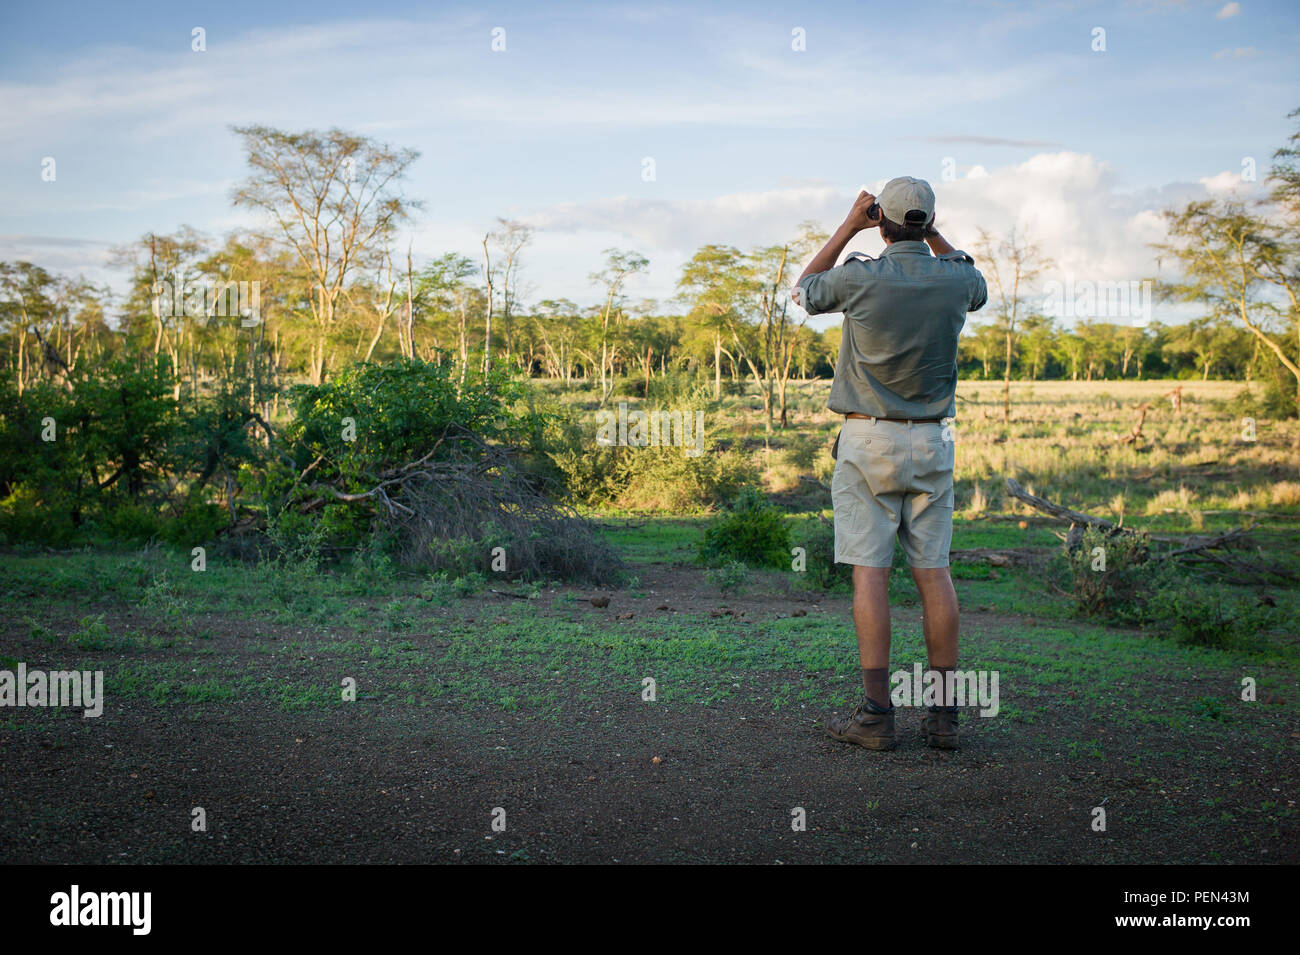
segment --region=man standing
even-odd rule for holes
[[[833,452],[836,464],[832,482],[836,562],[852,564],[853,612],[866,700],[848,717],[831,717],[826,730],[835,739],[882,751],[895,746],[895,718],[889,690],[890,621],[888,584],[896,536],[901,543],[920,594],[929,667],[944,688],[940,703],[925,710],[921,729],[928,745],[951,750],[958,744],[957,715],[951,675],[957,664],[958,606],[948,567],[952,531],[954,443],[946,421],[955,415],[958,337],[968,312],[980,309],[988,299],[985,281],[968,254],[956,250],[934,229],[934,193],[926,181],[902,176],[887,183],[878,198],[863,190],[846,219],[801,275],[793,298],[810,314],[844,312],[841,345],[828,407],[845,418]],[[855,252],[838,268],[834,263],[857,232],[878,227],[887,246],[876,260]]]

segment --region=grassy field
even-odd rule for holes
[[[1300,700],[1299,600],[1291,586],[1241,585],[1236,594],[1273,603],[1272,625],[1232,650],[1178,643],[1164,633],[1082,620],[1054,574],[1062,529],[1003,496],[1007,475],[1060,503],[1167,534],[1191,534],[1250,522],[1256,554],[1281,570],[1300,571],[1300,479],[1291,445],[1296,424],[1258,421],[1253,442],[1226,405],[1241,385],[1186,382],[1181,416],[1163,398],[1171,382],[1014,384],[1012,426],[1002,427],[1000,383],[962,384],[957,427],[958,497],[952,569],[963,611],[962,666],[1001,673],[998,716],[963,715],[963,748],[952,754],[923,748],[913,713],[900,715],[898,750],[871,754],[826,739],[822,721],[861,696],[846,590],[823,590],[798,572],[756,571],[727,592],[692,561],[707,515],[594,514],[630,570],[605,607],[593,606],[591,590],[566,584],[431,579],[370,563],[333,568],[209,557],[205,571],[192,571],[190,553],[163,548],[62,552],[12,548],[0,555],[0,586],[5,606],[0,668],[103,670],[104,716],[57,708],[0,709],[0,861],[121,862],[567,862],[580,861],[911,862],[1298,862],[1296,804]],[[731,398],[710,420],[716,439],[759,457],[767,487],[802,521],[824,511],[835,419],[824,410],[825,382],[797,386],[792,430],[767,438],[749,399]],[[925,659],[915,592],[903,566],[894,569],[894,667]],[[1138,446],[1119,444],[1144,400],[1154,402]],[[807,812],[807,832],[792,831],[791,811]],[[1092,829],[1095,807],[1107,810],[1107,831]],[[1243,678],[1257,682],[1257,699],[1242,701]],[[207,830],[191,827],[194,808],[205,809]],[[506,810],[505,831],[490,827],[495,809]],[[642,699],[645,678],[655,681],[656,699]]]
[[[1004,499],[1004,478],[1012,477],[1046,497],[1110,518],[1155,518],[1160,527],[1196,529],[1252,513],[1300,514],[1300,474],[1295,448],[1298,422],[1257,418],[1248,426],[1245,415],[1231,410],[1235,398],[1251,387],[1242,383],[1218,381],[1079,381],[1012,382],[1012,422],[1003,425],[1003,382],[963,381],[958,388],[958,413],[952,430],[958,441],[956,473],[957,510],[970,515],[1015,510]],[[706,432],[723,447],[739,446],[752,454],[769,492],[798,491],[801,475],[829,482],[834,463],[829,453],[841,420],[825,407],[830,382],[794,382],[790,389],[790,429],[765,433],[759,397],[727,395],[706,413]],[[598,403],[594,391],[565,394],[564,401],[594,416]],[[1139,405],[1150,403],[1139,443],[1122,443],[1137,421]],[[1181,386],[1181,408],[1175,413],[1168,393]],[[631,408],[655,406],[631,398],[626,400]]]

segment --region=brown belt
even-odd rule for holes
[[[941,423],[943,419],[935,418],[899,419],[867,415],[855,413],[850,413],[845,415],[846,418],[850,418],[901,423]]]

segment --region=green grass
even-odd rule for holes
[[[626,562],[631,565],[661,563],[690,565],[695,559],[698,543],[704,527],[708,522],[708,518],[627,518],[621,519],[596,516],[602,523],[602,535],[615,547]]]

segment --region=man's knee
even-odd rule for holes
[[[936,568],[928,568],[912,567],[911,571],[914,580],[919,588],[927,586],[942,586],[951,584],[950,571],[948,566]]]
[[[852,571],[852,578],[855,591],[878,590],[882,585],[887,589],[889,575],[892,569],[888,567],[871,567],[859,565],[854,565]]]
[[[878,583],[882,581],[888,581],[890,567],[864,567],[860,564],[853,564],[853,582],[856,587],[859,581],[863,583]]]

